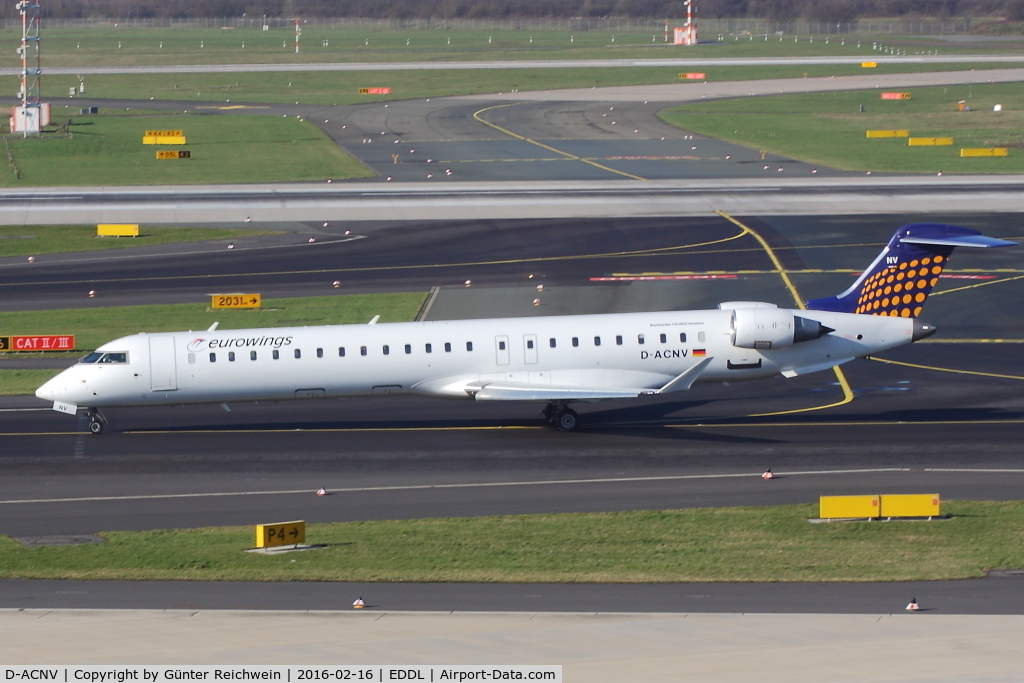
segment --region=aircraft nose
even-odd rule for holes
[[[56,396],[57,392],[55,378],[46,382],[37,389],[35,393],[36,397],[46,400],[55,401],[57,400]]]
[[[913,328],[912,341],[916,342],[917,341],[931,336],[937,332],[936,326],[922,322],[918,319],[914,319],[913,324]]]

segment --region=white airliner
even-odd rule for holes
[[[71,414],[87,409],[93,434],[104,431],[103,407],[368,396],[403,393],[448,398],[547,402],[543,415],[563,430],[574,430],[580,422],[570,403],[686,391],[696,382],[753,380],[778,375],[792,377],[818,371],[927,337],[936,331],[916,318],[955,246],[998,247],[1015,244],[983,236],[975,230],[939,224],[913,224],[900,228],[874,262],[843,295],[808,301],[808,310],[790,310],[759,302],[726,302],[711,310],[232,330],[139,334],[107,343],[40,387],[35,395],[54,402],[54,410]]]

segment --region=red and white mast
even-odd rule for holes
[[[674,43],[682,45],[697,45],[698,41],[697,36],[697,27],[695,19],[694,0],[686,0],[687,15],[686,24],[681,28],[675,28],[674,33]]]

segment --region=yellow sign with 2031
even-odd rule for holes
[[[261,305],[261,294],[215,294],[211,296],[211,308],[218,309],[242,309],[259,308]]]

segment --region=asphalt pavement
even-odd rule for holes
[[[1024,478],[1019,437],[1022,420],[1017,356],[1024,338],[1019,249],[958,251],[926,307],[926,318],[941,331],[927,341],[844,366],[855,400],[826,410],[815,409],[843,400],[832,373],[731,385],[699,385],[685,395],[580,405],[583,431],[568,435],[540,425],[539,405],[445,401],[417,398],[238,404],[228,414],[216,406],[110,409],[110,431],[95,438],[74,418],[53,412],[36,399],[7,399],[0,413],[0,433],[4,439],[1,532],[21,536],[85,533],[116,529],[252,523],[254,512],[319,521],[811,502],[819,495],[892,489],[940,493],[947,498],[1018,499]],[[360,240],[332,243],[349,226],[328,224],[321,251],[300,246],[261,253],[258,271],[226,249],[189,257],[187,265],[166,255],[125,261],[39,262],[6,277],[4,299],[25,309],[163,300],[199,300],[216,275],[230,288],[259,286],[264,296],[440,287],[428,318],[563,314],[568,312],[709,308],[724,300],[757,299],[792,305],[761,246],[719,217],[704,219],[373,224]],[[917,217],[882,215],[871,217],[740,217],[770,243],[805,298],[841,291],[873,259],[894,228]],[[1015,219],[996,214],[959,221],[998,237],[1016,237]],[[782,476],[766,485],[758,476],[767,466]],[[321,485],[336,493],[319,499],[311,494]],[[96,300],[83,296],[86,285],[99,291]]]

